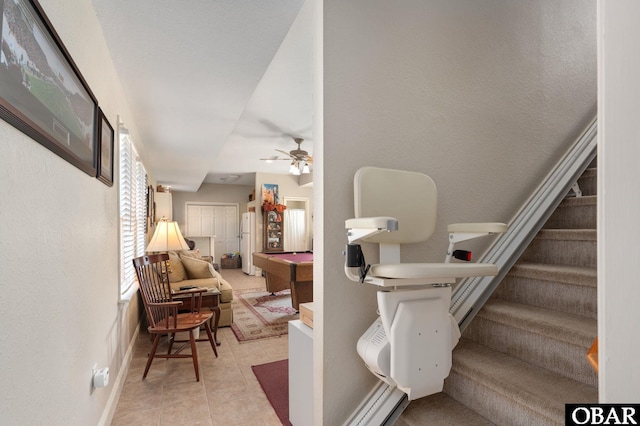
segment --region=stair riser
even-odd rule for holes
[[[587,360],[585,355],[588,350],[588,346],[580,346],[552,339],[544,335],[523,330],[483,318],[478,315],[465,331],[464,337],[471,340],[507,354],[513,357],[576,380],[591,386],[597,386],[597,377]]]
[[[597,172],[594,170],[592,171],[588,171],[584,174],[578,179],[578,183],[582,192],[583,196],[586,195],[597,195],[597,175],[596,177]]]
[[[569,240],[541,239],[536,238],[526,250],[521,258],[522,261],[536,263],[545,263],[559,265],[566,265],[581,266],[595,268],[597,265],[597,244],[595,240],[581,240],[583,241]]]
[[[597,319],[597,289],[592,287],[528,278],[507,275],[494,293],[495,297],[517,303],[526,304],[547,309],[579,315],[592,319]]]
[[[597,225],[597,205],[582,205],[574,206],[575,205],[564,206],[560,205],[556,210],[544,226],[544,228],[559,229],[596,229]]]
[[[535,426],[557,426],[562,425],[563,421],[554,421],[512,400],[508,396],[487,387],[481,383],[457,372],[454,368],[450,375],[445,381],[444,392],[497,425],[512,426],[525,425],[529,426],[533,424],[531,420],[535,419]],[[565,419],[561,413],[557,413],[557,419]]]

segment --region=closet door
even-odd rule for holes
[[[186,226],[186,233],[185,237],[204,237],[213,238],[215,255],[217,261],[225,253],[235,253],[239,251],[239,242],[238,205],[234,204],[198,203],[187,203]]]
[[[238,214],[238,207],[233,205],[214,206],[214,215],[215,221],[214,225],[215,247],[216,256],[219,256],[225,253],[234,253],[239,252],[239,237]]]
[[[200,224],[201,222],[201,236],[216,236],[215,227],[216,221],[215,206],[203,206],[201,209]]]
[[[202,209],[209,206],[193,205],[187,204],[186,227],[185,237],[193,237],[210,236],[208,235],[203,235],[201,217],[202,219]]]

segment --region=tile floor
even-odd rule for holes
[[[282,425],[269,403],[252,371],[251,366],[288,358],[288,336],[259,340],[240,344],[229,326],[218,329],[218,338],[221,342],[216,359],[207,341],[198,343],[198,351],[200,370],[200,381],[196,382],[192,359],[155,359],[144,382],[142,376],[151,342],[146,331],[141,331],[136,343],[129,371],[111,425],[132,425]],[[257,288],[265,285],[262,278],[241,277],[241,270],[221,270],[223,276],[236,288]]]

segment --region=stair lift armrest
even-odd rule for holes
[[[392,217],[364,217],[362,218],[353,218],[345,221],[345,227],[348,231],[347,234],[349,243],[353,243],[383,232],[389,232],[398,230],[398,220]]]
[[[503,233],[507,231],[507,225],[503,223],[459,223],[455,224],[450,224],[447,229],[449,233],[449,241],[455,243],[480,237],[499,233]]]
[[[454,251],[454,246],[456,243],[494,234],[500,234],[506,232],[508,227],[505,223],[492,222],[488,223],[462,223],[450,224],[447,229],[449,234],[449,245],[445,262],[449,264]]]

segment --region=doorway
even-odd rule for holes
[[[290,252],[303,251],[309,251],[312,247],[311,243],[312,239],[309,206],[309,199],[304,197],[284,197],[284,205],[288,207],[284,212],[284,223],[285,227],[284,238],[284,251]]]

